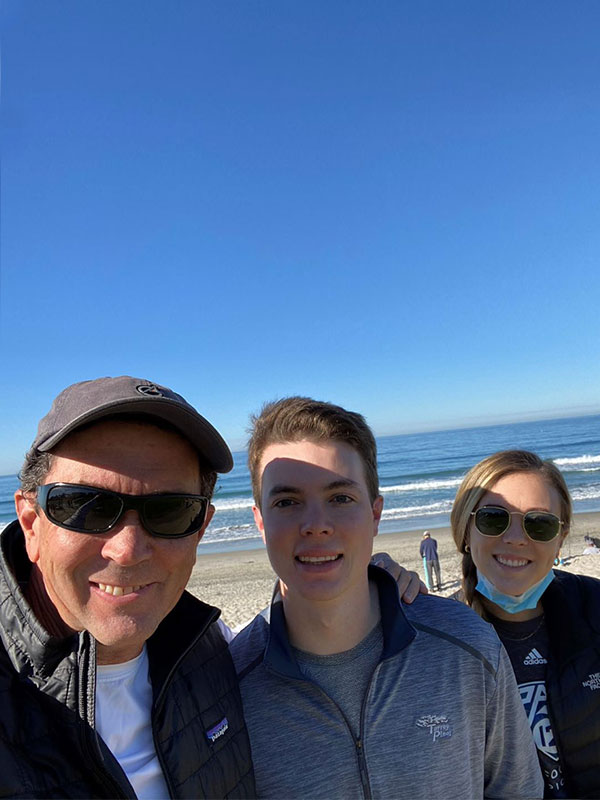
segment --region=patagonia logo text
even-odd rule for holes
[[[216,725],[212,728],[206,732],[206,736],[210,741],[215,742],[219,737],[223,736],[228,729],[229,725],[227,718],[225,717]]]
[[[440,739],[449,738],[452,736],[452,729],[448,717],[444,715],[428,714],[420,718],[416,721],[416,725],[422,728],[426,728],[431,736],[434,743]]]
[[[587,681],[583,681],[582,685],[592,690],[600,689],[600,672],[598,673],[594,673],[589,675]]]

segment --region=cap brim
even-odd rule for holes
[[[149,402],[148,396],[110,402],[103,406],[81,415],[41,444],[37,445],[37,449],[43,452],[48,452],[71,433],[86,424],[117,414],[129,414],[160,419],[170,424],[197,449],[210,468],[221,473],[229,472],[233,467],[233,457],[227,444],[215,428],[200,414],[166,398],[156,397]]]

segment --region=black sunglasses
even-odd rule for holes
[[[207,497],[190,494],[175,494],[127,495],[104,489],[76,484],[60,483],[51,483],[40,486],[37,493],[38,502],[49,520],[62,528],[83,533],[97,534],[109,532],[118,522],[126,511],[132,509],[138,512],[142,525],[153,536],[165,538],[179,538],[188,536],[200,530],[205,520],[209,501]]]
[[[507,531],[511,523],[511,519],[514,514],[523,517],[521,522],[523,531],[531,540],[539,542],[548,542],[552,540],[559,534],[563,521],[554,514],[545,511],[511,512],[501,506],[484,506],[469,514],[475,517],[475,526],[482,535],[492,537],[501,535]]]

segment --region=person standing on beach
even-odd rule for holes
[[[442,590],[441,574],[437,548],[437,541],[432,538],[429,531],[423,532],[423,538],[420,544],[420,555],[423,560],[425,579],[428,590],[435,591],[433,584],[433,571],[435,571],[437,587],[438,592]]]
[[[228,447],[214,427],[176,392],[145,380],[124,376],[76,383],[63,391],[39,425],[38,433],[26,458],[15,500],[18,519],[0,533],[0,797],[47,798],[250,798],[256,796],[248,737],[233,663],[218,618],[220,612],[184,591],[196,558],[197,546],[215,510],[210,501],[218,472],[228,472],[234,463]]]
[[[249,446],[249,463],[255,501],[254,516],[279,580],[267,615],[259,615],[230,644],[239,679],[254,761],[258,797],[267,798],[354,798],[541,797],[543,785],[527,722],[507,656],[494,632],[463,604],[421,594],[405,611],[400,605],[395,579],[369,562],[383,507],[377,473],[375,440],[363,417],[328,403],[295,396],[266,405],[254,420]]]

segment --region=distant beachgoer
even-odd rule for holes
[[[582,554],[585,555],[593,555],[600,554],[600,548],[599,548],[594,544],[587,544],[587,546],[583,549]]]
[[[462,555],[464,600],[493,624],[510,657],[531,726],[545,780],[545,797],[600,797],[600,615],[600,579],[551,569],[571,526],[572,503],[564,478],[554,464],[526,451],[503,451],[488,457],[471,469],[459,488],[451,514],[452,534]]]
[[[423,538],[420,544],[420,556],[422,557],[426,583],[427,587],[430,591],[435,591],[433,584],[433,573],[435,570],[436,582],[438,591],[442,591],[441,573],[436,540],[432,538],[429,531],[423,532]]]
[[[255,767],[258,798],[424,798],[541,798],[543,785],[536,754],[508,658],[493,630],[461,603],[421,594],[409,608],[402,605],[393,577],[369,562],[383,507],[378,481],[375,439],[362,416],[327,403],[296,397],[268,404],[254,422],[248,453],[255,503],[254,516],[278,580],[268,614],[258,616],[230,644],[238,674]]]

